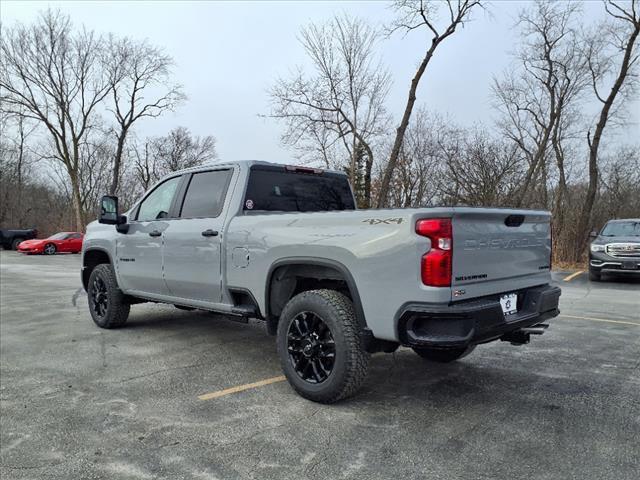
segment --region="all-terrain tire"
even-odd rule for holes
[[[454,348],[440,349],[424,347],[414,347],[413,349],[416,354],[427,360],[440,363],[449,363],[465,357],[474,351],[476,346],[474,345],[468,347]]]
[[[119,327],[125,324],[128,318],[130,310],[130,304],[118,286],[114,271],[110,264],[100,264],[95,267],[91,273],[88,284],[87,293],[90,312],[93,320],[99,327],[107,329]],[[96,307],[99,302],[101,307]]]
[[[25,240],[22,238],[17,238],[13,240],[11,245],[11,249],[17,251],[18,249],[19,244]]]
[[[277,347],[283,371],[293,389],[303,397],[316,402],[330,404],[354,395],[364,382],[368,369],[370,354],[365,350],[360,327],[357,320],[352,302],[343,294],[334,290],[320,289],[300,293],[290,300],[281,313],[277,331]],[[318,383],[311,383],[304,379],[296,370],[288,349],[289,328],[296,318],[308,312],[319,317],[329,330],[335,344],[335,353],[333,366],[326,379]]]

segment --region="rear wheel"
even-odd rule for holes
[[[17,238],[12,241],[11,248],[14,250],[18,250],[18,247],[20,243],[24,241],[24,239],[22,238]]]
[[[590,281],[594,281],[598,282],[601,281],[601,273],[602,272],[591,269],[589,271],[589,277]]]
[[[423,347],[413,347],[414,352],[423,358],[432,361],[440,363],[448,363],[463,358],[471,353],[475,349],[475,345],[466,347],[441,349]]]
[[[43,250],[43,253],[46,255],[51,255],[55,254],[57,249],[55,245],[56,244],[49,243],[47,244],[46,244]]]
[[[369,356],[364,347],[352,302],[344,295],[336,291],[323,289],[300,293],[290,300],[281,314],[277,333],[277,346],[282,368],[289,382],[296,392],[305,398],[322,403],[333,403],[355,394],[365,380],[368,368]]]
[[[87,290],[90,313],[94,322],[101,328],[114,328],[124,325],[129,315],[130,309],[130,305],[125,296],[119,288],[117,282],[112,266],[109,264],[100,264],[93,269],[90,276]]]

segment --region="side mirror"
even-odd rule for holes
[[[589,237],[590,238],[596,238],[598,236],[598,232],[595,230],[594,230],[590,232]]]
[[[118,198],[115,196],[106,195],[101,198],[100,211],[98,219],[99,223],[105,224],[116,225],[119,223]]]

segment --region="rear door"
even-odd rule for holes
[[[550,213],[542,211],[476,209],[455,211],[453,218],[452,300],[462,300],[482,296],[510,292],[536,285],[550,283],[551,244]]]
[[[216,303],[221,302],[221,248],[224,222],[223,209],[233,169],[227,168],[192,173],[187,181],[188,185],[179,206],[179,217],[164,233],[164,248],[163,253],[164,275],[169,292],[173,296]]]
[[[119,280],[125,290],[131,290],[156,295],[167,295],[168,291],[163,278],[162,267],[162,254],[163,234],[174,220],[174,202],[182,176],[177,176],[166,180],[151,191],[132,214],[134,218],[129,220],[129,232],[117,235],[116,254],[116,262],[118,270]]]

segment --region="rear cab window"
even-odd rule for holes
[[[223,207],[227,190],[232,172],[231,168],[223,170],[217,170],[194,173],[191,177],[182,204],[179,216],[182,218],[214,218],[219,216]]]
[[[354,198],[346,176],[316,169],[298,167],[253,165],[250,171],[243,207],[245,213],[272,212],[309,212],[355,210]]]

